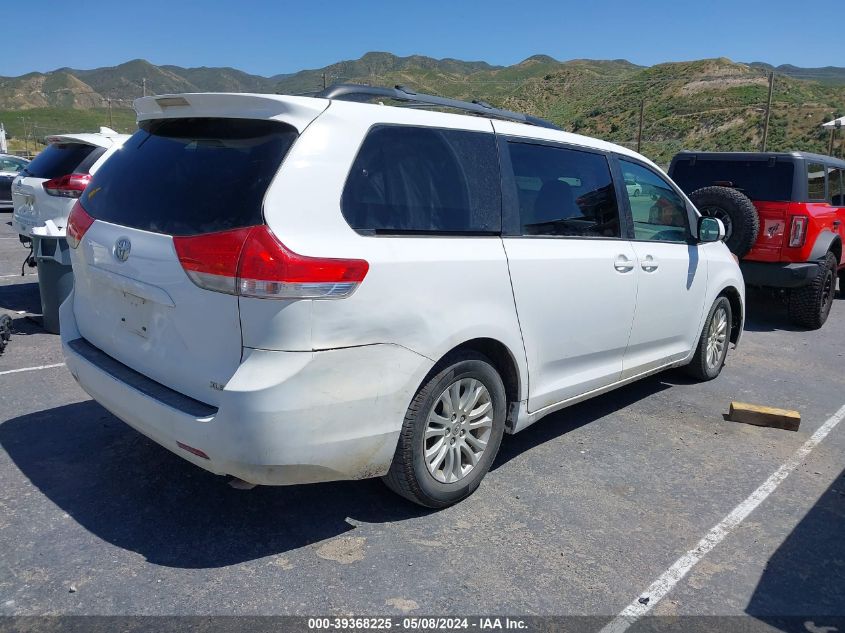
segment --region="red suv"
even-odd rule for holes
[[[733,153],[681,152],[673,158],[669,172],[673,180],[685,191],[702,214],[717,217],[725,224],[727,245],[738,258],[747,286],[778,288],[787,299],[790,319],[795,323],[813,329],[820,328],[826,320],[832,306],[838,274],[841,292],[845,292],[845,263],[842,245],[845,238],[845,161],[833,157],[801,152],[781,153]]]

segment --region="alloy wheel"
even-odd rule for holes
[[[491,435],[493,423],[493,406],[490,393],[483,383],[474,378],[462,378],[449,385],[436,400],[428,416],[423,442],[424,458],[428,471],[438,482],[450,484],[463,479],[478,463],[487,447]]]
[[[728,328],[728,318],[727,313],[724,307],[719,307],[713,315],[708,333],[706,353],[706,362],[709,369],[716,369],[721,361],[727,342]]]

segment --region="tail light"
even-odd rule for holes
[[[177,255],[185,271],[196,285],[209,290],[242,296],[272,299],[325,299],[347,297],[353,293],[368,272],[369,265],[365,260],[310,257],[297,254],[285,247],[266,225],[262,225],[197,236],[173,238]]]
[[[789,247],[800,247],[804,245],[807,230],[808,218],[805,216],[792,216],[789,240]]]
[[[87,231],[95,220],[83,208],[78,200],[74,205],[69,215],[66,230],[66,235],[68,244],[71,248],[76,249]]]
[[[48,195],[54,196],[72,198],[79,198],[91,179],[91,175],[87,174],[73,173],[48,180],[42,185]]]

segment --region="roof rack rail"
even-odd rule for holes
[[[558,126],[546,120],[526,114],[495,108],[488,103],[480,100],[474,100],[470,102],[419,93],[400,85],[391,88],[356,84],[335,84],[313,95],[322,98],[355,101],[362,101],[369,97],[381,97],[404,102],[444,107],[470,112],[493,118],[509,120],[552,129],[561,130]]]

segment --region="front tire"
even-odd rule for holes
[[[685,368],[688,374],[701,381],[708,381],[718,377],[724,365],[731,336],[732,322],[732,312],[730,302],[726,297],[720,296],[714,303],[709,312],[700,336],[698,344],[691,363]]]
[[[489,469],[498,451],[504,431],[507,403],[504,385],[498,373],[486,357],[474,352],[460,352],[445,359],[434,368],[417,392],[408,409],[391,466],[383,481],[394,492],[420,505],[431,508],[441,508],[457,503],[474,492]]]
[[[819,269],[813,281],[809,285],[792,290],[789,297],[788,314],[791,321],[796,324],[811,329],[819,329],[826,322],[832,306],[835,290],[837,263],[836,257],[833,253],[828,252]]]

